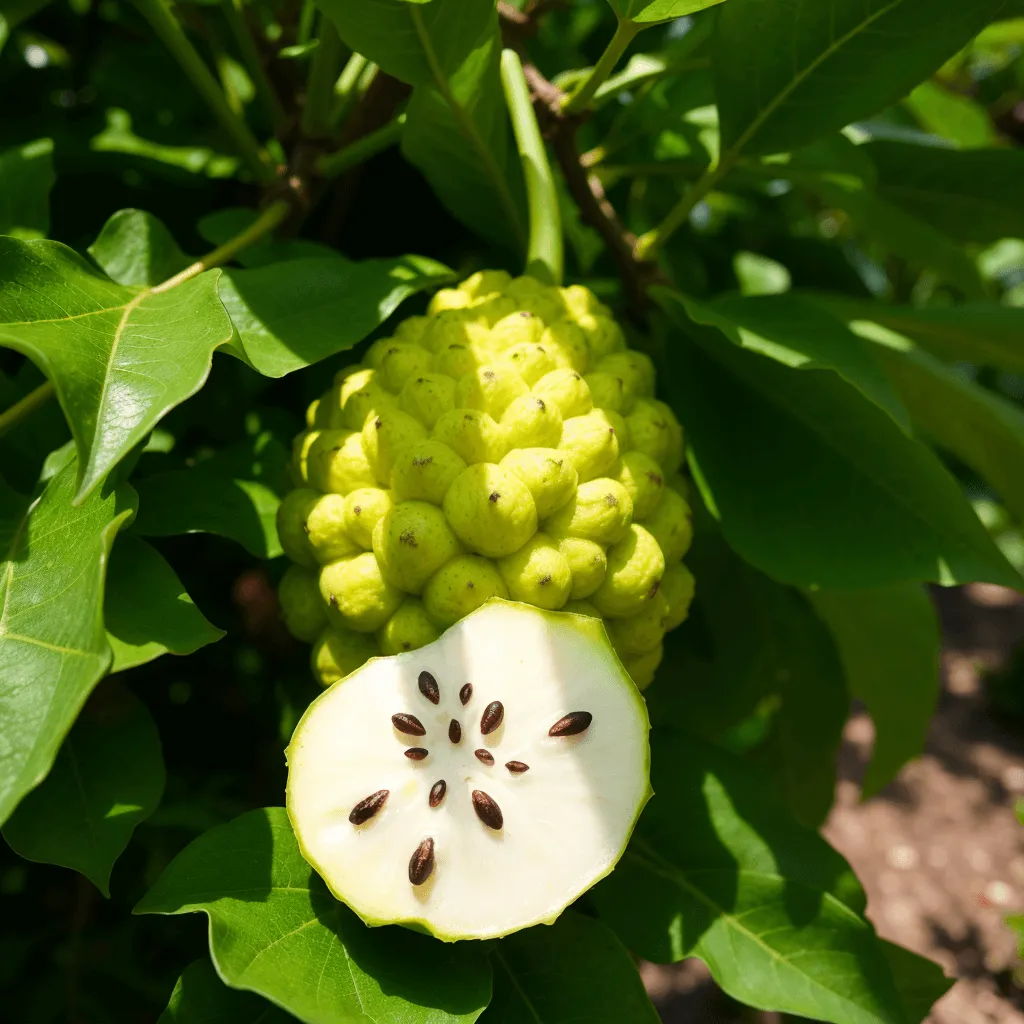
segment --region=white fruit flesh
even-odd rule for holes
[[[323,693],[306,711],[289,746],[288,810],[303,853],[338,897],[370,924],[406,923],[446,940],[498,937],[532,924],[553,922],[566,906],[615,867],[649,793],[648,716],[643,699],[614,653],[598,619],[546,611],[495,599],[457,623],[433,643],[413,652],[372,660]],[[410,858],[428,837],[434,841],[434,867],[424,883],[410,882]],[[500,808],[504,826],[492,829],[475,812],[472,791],[484,791]],[[384,806],[363,824],[354,825],[348,817],[356,805],[379,790],[389,790]],[[592,714],[590,726],[577,735],[550,736],[550,727],[571,712]],[[495,700],[504,706],[501,725],[486,736],[481,731],[482,712]],[[394,714],[414,715],[426,730],[423,736],[406,735],[391,723]],[[440,700],[436,706],[421,691],[418,680],[424,670],[436,680]],[[428,801],[432,786],[446,782],[445,798],[433,808]],[[418,747],[430,752],[421,760],[409,760],[404,751]],[[461,742],[451,742],[451,721],[461,723]],[[464,707],[459,693],[468,682],[473,693]],[[518,774],[505,767],[512,760],[530,768]],[[495,760],[489,766],[474,755],[481,748]]]

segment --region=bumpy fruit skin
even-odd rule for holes
[[[374,654],[392,654],[424,645],[494,596],[553,610],[566,609],[604,618],[616,650],[640,687],[650,683],[660,658],[664,633],[686,619],[694,580],[681,562],[693,537],[681,470],[683,432],[670,408],[655,398],[655,371],[649,357],[627,348],[622,330],[592,292],[577,284],[562,289],[488,270],[434,296],[426,316],[412,316],[370,347],[361,365],[345,368],[307,412],[306,427],[294,442],[292,472],[296,487],[282,502],[277,524],[286,555],[301,568],[281,582],[285,622],[300,639],[315,640],[313,671],[326,686]]]

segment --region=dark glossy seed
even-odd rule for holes
[[[480,748],[474,751],[476,758],[483,763],[487,765],[494,765],[494,757],[488,750]]]
[[[462,729],[460,723],[456,720],[452,719],[450,723],[448,731],[448,735],[450,740],[453,744],[457,744],[461,742],[462,734]]]
[[[419,761],[425,759],[428,755],[429,752],[426,748],[415,747],[404,750],[404,755],[411,760]]]
[[[349,816],[349,821],[355,825],[361,825],[374,816],[382,809],[389,795],[389,790],[383,789],[372,794],[355,805]]]
[[[481,717],[480,727],[482,734],[487,735],[495,731],[501,724],[504,714],[504,709],[501,701],[492,701],[485,709]]]
[[[392,721],[395,728],[404,734],[416,736],[424,736],[426,731],[419,719],[412,715],[411,714],[396,714],[392,716]]]
[[[466,682],[460,690],[459,694],[460,700],[463,706],[467,704],[471,698],[473,690],[472,684]]]
[[[593,716],[590,712],[582,711],[576,711],[568,714],[557,721],[549,730],[549,736],[558,737],[576,735],[586,731],[593,721]]]
[[[420,691],[433,705],[439,705],[440,696],[438,684],[432,674],[427,671],[423,671],[419,673],[418,682],[418,686]]]
[[[529,766],[523,762],[519,761],[510,761],[505,764],[505,766],[512,774],[522,774],[529,770]]]
[[[430,807],[436,807],[441,803],[445,796],[446,792],[446,783],[443,779],[433,785],[430,791],[429,798],[429,803]]]
[[[489,795],[482,791],[474,790],[471,795],[473,806],[478,818],[486,825],[495,830],[500,830],[503,826],[503,815],[498,805]]]
[[[420,843],[411,857],[409,864],[409,881],[416,886],[422,885],[430,876],[434,867],[434,842],[432,838],[427,838]]]

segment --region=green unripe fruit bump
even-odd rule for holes
[[[623,350],[605,356],[598,361],[594,368],[597,371],[609,373],[622,379],[626,390],[639,397],[650,397],[654,395],[655,377],[655,369],[649,357],[642,353],[632,350]]]
[[[493,326],[490,333],[490,341],[496,351],[503,352],[518,346],[539,343],[545,327],[543,321],[526,311],[518,311],[504,317]]]
[[[377,633],[377,641],[383,655],[391,655],[420,648],[436,640],[439,635],[439,631],[428,615],[422,602],[415,598],[407,598],[399,608]]]
[[[568,562],[572,575],[572,587],[569,596],[575,600],[583,599],[594,593],[604,580],[607,569],[607,559],[604,547],[593,541],[575,537],[565,537],[558,541],[559,550]]]
[[[316,563],[316,559],[306,531],[306,523],[310,512],[320,496],[318,492],[305,488],[299,488],[288,493],[281,502],[276,513],[276,521],[278,536],[283,550],[291,560],[302,566],[313,567]]]
[[[577,474],[567,454],[556,448],[541,447],[537,448],[518,448],[510,451],[500,463],[501,468],[513,474],[527,486],[533,496],[538,518],[545,518],[564,506],[572,498],[578,483]]]
[[[504,351],[500,358],[500,364],[513,368],[531,386],[548,373],[567,363],[559,359],[555,353],[539,343],[520,343]]]
[[[666,630],[670,612],[669,602],[659,590],[640,612],[633,616],[608,620],[607,627],[609,636],[617,652],[628,655],[645,653],[653,650],[659,646]]]
[[[618,460],[620,452],[619,439],[616,427],[615,415],[598,408],[584,416],[574,417],[564,421],[560,448],[569,453],[582,483],[606,474]]]
[[[460,555],[450,560],[428,581],[423,593],[423,602],[429,616],[442,629],[446,629],[493,597],[505,598],[509,596],[507,588],[493,563],[482,557],[471,555]]]
[[[327,625],[326,611],[321,596],[316,574],[293,564],[286,571],[280,582],[278,594],[281,616],[288,630],[296,639],[309,643],[314,642]]]
[[[657,463],[643,452],[631,451],[623,454],[620,461],[619,470],[615,477],[629,491],[633,504],[633,520],[645,520],[654,513],[661,503],[665,487],[662,471]]]
[[[359,433],[345,430],[330,430],[322,432],[310,448],[308,456],[308,472],[310,483],[321,490],[344,495],[360,487],[373,486],[376,482],[373,470],[366,456]]]
[[[385,579],[394,586],[408,593],[418,593],[438,568],[461,551],[459,544],[441,509],[424,501],[405,501],[395,505],[378,523],[373,533],[373,551]]]
[[[651,399],[639,399],[633,410],[625,419],[630,432],[631,447],[646,454],[668,472],[665,462],[665,456],[671,442],[671,436],[669,422],[662,408]]]
[[[328,607],[328,620],[337,628],[354,630],[358,632],[372,632],[380,628],[397,609],[404,598],[403,592],[385,579],[373,552],[364,552],[327,565],[321,570],[319,581],[321,594]]]
[[[419,345],[401,342],[390,339],[380,362],[379,370],[382,385],[390,392],[396,394],[402,391],[408,382],[428,372],[432,363],[432,356],[427,350]]]
[[[669,631],[676,628],[687,618],[695,590],[695,579],[683,563],[668,564],[659,591],[665,598],[668,604],[668,609],[664,630]]]
[[[624,666],[639,690],[643,691],[653,682],[656,672],[663,658],[664,650],[663,645],[659,645],[651,651],[642,654],[626,655],[621,659]]]
[[[609,618],[621,618],[635,615],[644,610],[647,603],[656,597],[665,569],[665,558],[656,540],[644,527],[633,524],[624,538],[609,547],[607,552],[608,568],[605,579],[590,599],[603,615]]]
[[[584,332],[591,354],[591,365],[594,366],[602,358],[609,353],[623,349],[625,345],[625,338],[621,328],[611,317],[602,313],[594,315],[586,314],[576,317],[576,322]]]
[[[551,323],[543,333],[540,343],[546,349],[560,354],[556,357],[567,361],[568,367],[582,374],[586,372],[590,361],[589,348],[585,334],[576,324],[566,321]]]
[[[353,672],[370,658],[379,655],[379,650],[373,636],[344,629],[328,629],[320,635],[311,652],[311,667],[314,675],[322,686],[329,686]]]
[[[460,540],[473,551],[491,558],[499,558],[514,552],[533,536],[537,528],[537,515],[535,503],[527,486],[513,474],[493,464],[482,463],[468,467],[453,483],[444,500],[445,515]]]
[[[546,520],[544,527],[546,532],[555,537],[579,537],[606,546],[620,540],[627,532],[632,520],[632,503],[628,493],[619,482],[606,478],[599,478],[580,485],[572,501]]]
[[[387,392],[378,378],[377,371],[370,368],[354,367],[344,371],[337,392],[337,409],[332,413],[331,426],[337,428],[342,427],[355,431],[360,431],[369,415],[385,408],[394,407],[395,397]]]
[[[426,439],[427,433],[422,424],[408,414],[397,409],[386,409],[366,421],[362,431],[362,445],[377,482],[383,487],[389,484],[394,461],[401,451],[418,442]]]
[[[498,568],[512,599],[554,611],[561,608],[569,598],[572,585],[572,573],[568,562],[552,539],[543,534],[535,534],[522,548],[498,561]]]
[[[372,547],[372,535],[377,523],[392,507],[392,497],[389,491],[375,487],[356,489],[345,497],[345,526],[347,534],[362,548],[369,551]]]
[[[662,549],[667,565],[676,562],[687,552],[692,541],[692,514],[688,503],[674,489],[666,488],[661,502],[653,514],[646,518],[643,525],[653,536]]]
[[[600,614],[594,606],[587,601],[583,600],[571,600],[561,609],[563,612],[584,615],[595,618],[601,618]]]
[[[393,465],[391,483],[394,501],[421,500],[440,506],[450,486],[466,467],[465,461],[446,445],[436,440],[427,440],[414,445],[400,453]]]
[[[627,415],[634,407],[637,396],[626,388],[625,383],[621,377],[608,372],[593,372],[586,375],[584,379],[591,393],[594,405],[608,411],[613,411],[622,415]]]
[[[497,422],[485,412],[468,409],[456,409],[444,414],[436,423],[433,432],[433,438],[447,445],[469,465],[484,462],[499,462],[507,449],[502,431]]]
[[[320,496],[310,507],[306,521],[305,530],[316,560],[321,564],[326,564],[351,554],[359,553],[360,545],[351,538],[347,531],[345,523],[345,511],[346,499],[339,494],[330,493]]]
[[[595,404],[590,389],[582,375],[573,369],[561,368],[552,371],[539,379],[532,388],[533,394],[555,405],[558,409],[563,419],[585,415],[591,411]]]
[[[428,430],[432,429],[441,415],[455,407],[455,381],[450,377],[437,373],[422,373],[409,380],[402,389],[399,401],[400,406],[416,419]]]
[[[501,425],[507,450],[511,451],[516,448],[537,447],[554,448],[558,446],[562,433],[562,417],[556,406],[531,393],[524,395],[512,402],[502,418]]]
[[[433,322],[428,316],[411,316],[399,323],[395,330],[394,335],[397,340],[419,345],[423,343],[424,336],[427,330]]]
[[[668,438],[662,463],[662,467],[669,476],[677,473],[684,459],[684,433],[682,427],[671,408],[661,401],[654,399],[652,404],[663,413],[668,428]]]
[[[309,451],[321,433],[319,429],[304,431],[296,436],[292,445],[292,455],[290,465],[290,471],[293,481],[297,486],[301,486],[309,482],[309,470],[308,463]]]
[[[463,377],[457,384],[455,403],[458,407],[479,410],[486,413],[496,420],[500,419],[505,411],[514,400],[529,392],[529,387],[518,372],[510,367],[494,363],[474,370]]]

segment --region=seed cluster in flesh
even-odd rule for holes
[[[654,368],[646,355],[627,349],[621,329],[591,291],[580,286],[557,288],[488,270],[434,296],[426,316],[411,317],[370,347],[362,363],[345,369],[307,414],[307,428],[296,438],[292,462],[296,488],[282,501],[277,520],[282,545],[293,562],[280,584],[284,620],[295,636],[313,644],[312,670],[325,686],[346,675],[372,656],[418,649],[492,597],[603,617],[616,650],[639,687],[648,685],[662,656],[662,637],[687,617],[694,579],[681,562],[692,536],[682,477],[683,433],[671,409],[654,397]]]

